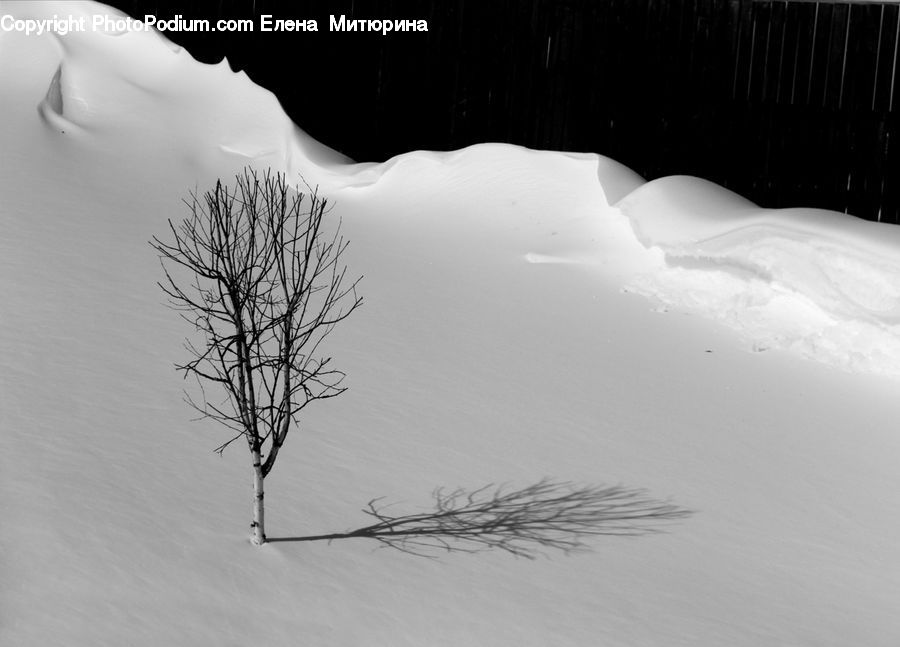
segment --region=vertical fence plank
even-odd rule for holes
[[[845,97],[843,105],[852,111],[871,111],[873,107],[878,68],[879,64],[880,40],[882,35],[881,20],[883,13],[882,6],[869,4],[854,7],[850,22],[850,28],[848,46],[848,55],[844,85]]]
[[[898,17],[898,5],[879,5],[880,10],[878,48],[876,56],[876,66],[873,93],[872,110],[880,112],[889,110],[890,91],[894,57],[894,49],[896,40],[895,29]]]

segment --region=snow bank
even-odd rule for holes
[[[211,66],[201,64],[154,32],[73,32],[57,38],[59,62],[46,79],[39,112],[49,132],[81,141],[85,147],[108,148],[125,139],[145,154],[166,154],[192,168],[200,183],[210,180],[208,169],[237,168],[247,163],[273,167],[305,180],[336,198],[355,200],[388,177],[435,174],[437,184],[453,182],[458,168],[481,169],[485,177],[527,193],[548,158],[595,163],[599,197],[588,211],[577,209],[579,223],[551,227],[522,251],[521,258],[532,264],[602,264],[632,291],[656,298],[666,305],[721,320],[740,332],[751,350],[789,349],[803,356],[848,370],[900,377],[900,260],[900,235],[896,227],[868,223],[836,213],[812,209],[766,210],[725,189],[696,178],[670,177],[648,183],[616,161],[594,155],[550,155],[509,146],[484,145],[447,153],[413,152],[381,164],[348,164],[346,158],[308,137],[287,118],[275,97],[223,63]],[[10,3],[19,17],[39,17],[54,11],[89,17],[102,9],[90,2],[67,3]],[[565,208],[565,200],[546,209]]]
[[[657,298],[672,308],[682,308],[724,321],[741,332],[755,351],[777,348],[791,349],[809,358],[846,369],[900,377],[900,227],[869,222],[838,213],[814,209],[763,210],[747,200],[716,185],[695,177],[665,177],[642,186],[615,205],[627,216],[640,243],[657,254],[660,262],[652,271],[642,273],[631,281],[628,289]]]
[[[609,159],[487,144],[447,153],[412,152],[383,164],[347,165],[299,135],[270,96],[224,66],[202,66],[153,35],[107,34],[31,37],[0,31],[0,510],[0,644],[31,646],[367,645],[758,647],[764,645],[895,647],[900,641],[896,540],[900,521],[899,402],[893,384],[772,353],[761,357],[736,350],[732,333],[701,318],[660,317],[620,287],[631,282],[709,314],[719,302],[748,335],[789,331],[800,344],[827,326],[844,331],[865,322],[881,336],[893,317],[892,287],[875,282],[891,276],[892,232],[831,214],[767,212],[705,183],[677,178],[649,183]],[[362,273],[365,305],[328,338],[328,349],[351,389],[331,406],[312,409],[285,446],[266,492],[270,536],[283,538],[353,529],[370,521],[359,509],[373,497],[386,496],[400,511],[421,512],[433,487],[532,482],[543,477],[644,487],[698,513],[666,534],[632,540],[599,538],[594,553],[529,562],[501,554],[449,555],[437,562],[375,548],[363,540],[273,543],[256,550],[247,542],[249,461],[238,446],[219,457],[211,451],[228,437],[215,424],[194,423],[171,363],[182,360],[186,323],[163,305],[158,261],[146,241],[182,213],[185,191],[249,163],[315,176],[343,220],[350,273]],[[97,4],[0,1],[0,11],[21,15],[108,11]],[[859,340],[836,339],[842,353]]]
[[[7,2],[2,11],[21,19],[45,19],[55,15],[85,18],[88,30],[41,37],[12,32],[3,35],[6,39],[56,40],[60,62],[47,82],[47,93],[38,110],[49,130],[69,136],[89,137],[94,142],[128,138],[131,145],[146,150],[167,150],[173,157],[188,156],[197,168],[209,167],[220,156],[232,157],[234,166],[253,163],[296,174],[318,165],[346,164],[349,159],[310,137],[287,117],[274,94],[252,82],[243,71],[233,73],[225,59],[213,66],[197,62],[187,52],[153,31],[95,31],[90,28],[93,15],[125,16],[120,12],[92,2]]]

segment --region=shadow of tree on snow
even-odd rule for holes
[[[499,549],[520,557],[531,559],[543,554],[543,549],[556,549],[568,553],[589,548],[585,541],[592,536],[636,536],[659,532],[659,523],[687,517],[692,512],[671,503],[650,498],[644,490],[613,486],[582,486],[545,479],[516,491],[492,484],[470,491],[460,488],[450,491],[440,487],[433,492],[434,510],[424,513],[395,516],[385,511],[391,506],[381,506],[382,498],[371,500],[363,511],[378,522],[349,532],[307,536],[270,538],[269,542],[308,541],[365,538],[374,539],[383,546],[426,557],[434,557],[434,551],[459,552],[477,552],[492,549]]]

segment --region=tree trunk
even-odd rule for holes
[[[254,492],[253,503],[253,519],[251,525],[251,542],[258,546],[264,544],[266,540],[264,522],[264,478],[261,457],[261,453],[259,448],[252,449],[253,467],[253,488]]]

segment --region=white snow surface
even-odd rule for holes
[[[900,234],[900,228],[815,209],[764,209],[714,184],[692,177],[666,177],[643,185],[617,203],[620,212],[629,217],[638,240],[659,257],[664,265],[636,278],[630,287],[637,291],[660,298],[665,304],[719,318],[743,333],[754,350],[791,349],[807,357],[852,371],[861,371],[893,377],[900,376]]]
[[[895,546],[900,526],[899,416],[900,229],[812,209],[766,210],[698,178],[673,177],[647,182],[609,158],[486,144],[448,153],[412,152],[380,164],[355,164],[307,136],[285,116],[274,96],[224,64],[204,66],[154,33],[31,35],[0,31],[0,573],[0,644],[17,646],[382,645],[757,647],[764,645],[894,647],[900,643],[900,557]],[[163,304],[158,260],[146,241],[186,210],[180,199],[247,164],[274,169],[319,187],[343,222],[350,272],[362,274],[365,305],[330,336],[328,350],[348,376],[348,393],[314,407],[289,439],[267,484],[268,535],[286,537],[350,530],[368,521],[359,508],[380,495],[415,513],[428,504],[433,487],[533,482],[542,477],[640,487],[695,511],[662,534],[637,538],[598,538],[589,553],[527,561],[500,553],[448,554],[435,561],[381,549],[363,540],[248,544],[250,462],[237,445],[220,457],[212,452],[226,433],[210,422],[192,422],[173,363],[183,359],[184,322]],[[22,18],[114,12],[91,2],[0,2],[0,13]]]

